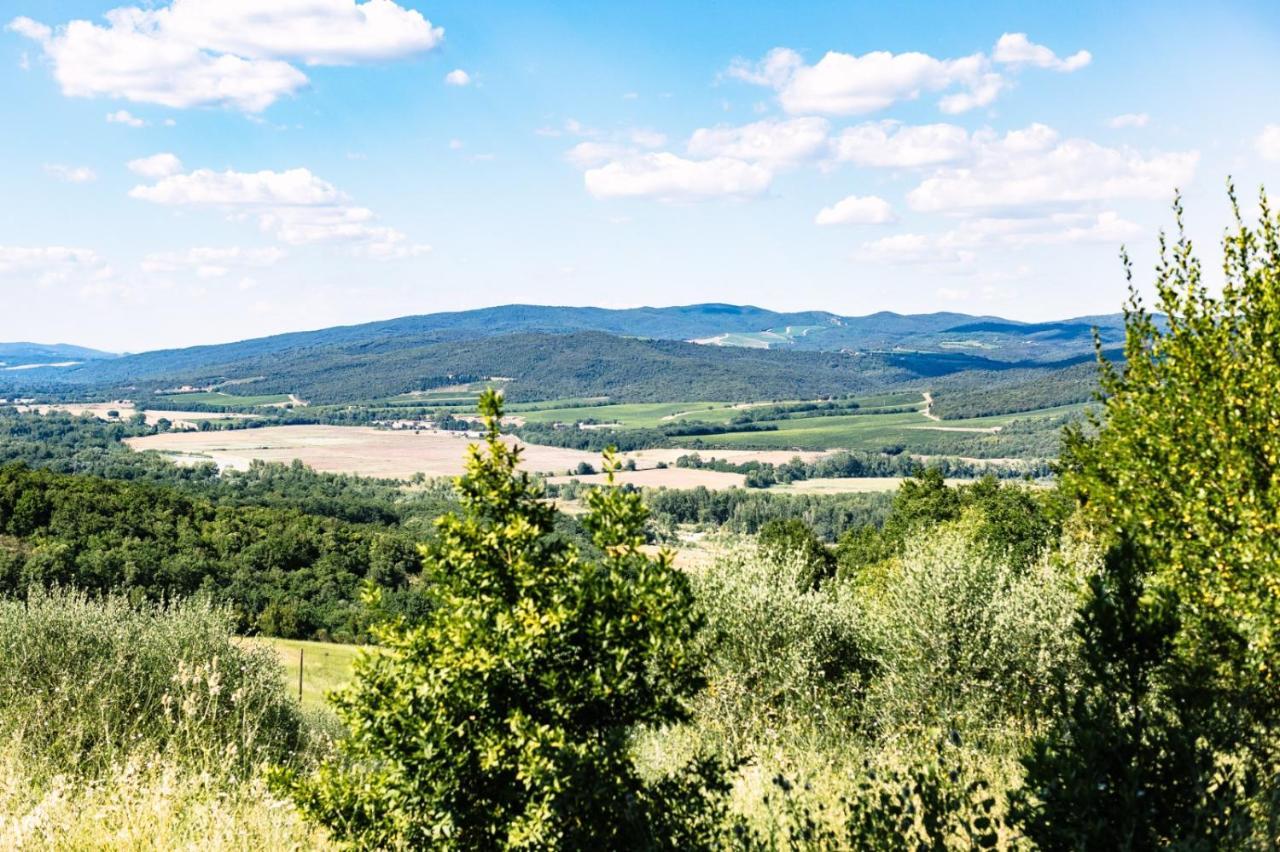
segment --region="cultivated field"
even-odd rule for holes
[[[221,467],[246,469],[253,460],[288,463],[297,459],[318,471],[406,479],[419,472],[431,477],[456,475],[463,472],[467,445],[475,442],[459,432],[392,431],[361,427],[311,425],[208,432],[166,433],[126,440],[130,447],[138,451],[155,450],[181,461],[214,461]],[[526,444],[521,466],[532,472],[559,473],[575,468],[581,461],[599,466],[600,456],[594,453]]]
[[[52,411],[64,412],[76,416],[91,415],[103,420],[113,419],[109,415],[112,411],[116,412],[119,419],[127,419],[133,416],[137,411],[135,404],[129,400],[105,403],[42,404],[17,407],[20,412],[33,412],[47,414]],[[147,425],[154,425],[163,419],[180,428],[197,428],[202,421],[232,419],[255,419],[257,415],[228,412],[207,412],[146,409],[144,413]]]

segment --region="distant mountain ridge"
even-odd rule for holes
[[[0,343],[0,367],[23,366],[37,364],[49,364],[117,358],[116,354],[69,344],[44,344],[28,342]]]
[[[0,385],[53,388],[73,386],[152,389],[187,384],[208,385],[237,379],[236,393],[288,392],[337,402],[360,388],[376,396],[438,385],[452,375],[517,375],[510,392],[522,397],[544,390],[655,399],[693,383],[711,383],[745,398],[757,396],[765,384],[776,394],[792,383],[818,394],[824,381],[844,391],[920,376],[1034,367],[1057,368],[1091,357],[1095,326],[1106,344],[1123,339],[1121,315],[1035,323],[949,312],[915,315],[884,312],[858,317],[820,311],[776,312],[750,305],[711,304],[623,309],[518,305],[423,315],[218,344],[91,360],[73,367],[0,372]],[[747,356],[743,349],[767,350]]]

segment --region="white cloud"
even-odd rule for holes
[[[1255,139],[1254,143],[1255,149],[1262,158],[1274,161],[1280,161],[1280,124],[1270,124],[1265,127]]]
[[[909,126],[892,121],[882,121],[863,124],[844,129],[832,144],[836,160],[852,162],[858,165],[896,168],[930,166],[960,161],[968,157],[971,150],[969,134],[961,127],[950,124],[937,124]]]
[[[886,224],[894,221],[894,215],[890,204],[882,198],[875,196],[861,196],[851,195],[831,206],[822,209],[816,216],[814,222],[819,225],[852,224]]]
[[[992,104],[1009,83],[993,66],[993,61],[1014,70],[1030,65],[1069,73],[1090,63],[1091,55],[1083,50],[1061,60],[1049,48],[1030,42],[1024,33],[1003,34],[999,39],[991,57],[982,52],[954,59],[940,59],[921,52],[894,53],[878,50],[858,55],[829,50],[816,64],[808,65],[797,51],[781,47],[771,50],[756,64],[736,59],[726,72],[728,76],[776,90],[782,108],[792,114],[860,115],[881,110],[901,101],[917,99],[924,92],[942,93],[938,108],[951,115]]]
[[[25,17],[15,18],[8,27],[40,44],[65,95],[75,97],[105,96],[178,108],[221,104],[254,113],[307,85],[308,77],[291,62],[309,65],[337,65],[390,59],[436,47],[444,33],[415,11],[405,9],[390,0],[275,0],[267,5],[255,0],[173,0],[171,5],[156,8],[122,7],[107,11],[105,27],[86,20],[73,20],[54,29]]]
[[[1149,124],[1150,116],[1146,113],[1128,113],[1115,116],[1108,121],[1108,126],[1118,129],[1123,128],[1140,128],[1145,127]]]
[[[471,77],[464,69],[455,69],[446,74],[444,80],[447,85],[462,87],[469,85],[472,81]]]
[[[854,260],[886,265],[968,265],[978,258],[980,252],[997,247],[1014,248],[1060,244],[1107,243],[1118,244],[1144,232],[1140,226],[1123,218],[1114,211],[1105,211],[1097,214],[1062,213],[1039,217],[1017,218],[980,218],[964,222],[953,229],[936,234],[906,233],[893,235],[865,243],[854,252]]]
[[[42,287],[61,284],[73,279],[85,282],[95,281],[104,282],[111,278],[113,271],[93,250],[61,246],[0,246],[0,277],[10,277]]]
[[[970,264],[977,257],[974,252],[956,248],[930,235],[914,233],[904,233],[885,237],[865,243],[853,252],[853,259],[861,262],[890,265],[943,265]]]
[[[339,65],[395,59],[435,48],[443,39],[443,29],[432,25],[420,12],[402,7],[391,0],[273,0],[268,4],[257,0],[174,0],[171,6],[146,13],[142,21],[175,42],[199,45],[202,49],[254,59],[280,59],[312,65]]]
[[[629,156],[586,171],[584,178],[587,191],[597,198],[626,197],[654,198],[665,201],[699,200],[720,197],[743,197],[757,195],[767,190],[773,174],[762,166],[730,158],[720,157],[704,160],[689,160],[668,152]]]
[[[1034,124],[1022,130],[1011,131],[1001,137],[989,132],[973,135],[973,161],[962,167],[944,168],[924,180],[906,196],[911,208],[921,211],[946,212],[969,210],[1032,208],[1124,198],[1165,198],[1193,175],[1198,159],[1198,151],[1144,154],[1129,148],[1109,148],[1085,139],[1060,139],[1058,133],[1045,125]]]
[[[314,205],[338,203],[344,197],[334,186],[312,174],[307,168],[297,168],[282,172],[266,171],[247,173],[231,171],[217,172],[207,169],[198,169],[189,173],[171,175],[152,185],[135,186],[129,193],[131,197],[156,203],[172,205]]]
[[[91,168],[84,166],[75,167],[59,164],[45,164],[44,168],[45,172],[58,179],[70,183],[84,183],[96,180],[97,175]]]
[[[642,148],[646,148],[651,149],[660,147],[666,144],[667,138],[665,134],[646,128],[636,128],[626,132],[626,137],[634,144]]]
[[[999,91],[999,86],[990,79],[989,63],[982,53],[954,60],[942,60],[917,52],[897,54],[878,50],[859,56],[833,51],[826,53],[815,65],[806,65],[798,53],[787,48],[775,48],[754,66],[737,61],[728,69],[729,76],[776,89],[782,108],[791,113],[814,113],[838,115],[858,115],[881,110],[899,101],[916,99],[924,91],[941,91],[960,86],[967,89],[972,106],[988,104]]]
[[[377,223],[374,213],[367,208],[352,205],[346,195],[303,167],[282,172],[262,171],[251,173],[202,169],[164,177],[153,184],[136,186],[129,193],[131,197],[164,205],[209,207],[224,210],[236,216],[255,215],[260,228],[282,242],[293,245],[340,243],[349,245],[355,253],[378,258],[396,258],[420,255],[430,251],[429,246],[410,243],[403,232]]]
[[[18,272],[46,271],[53,268],[76,267],[89,267],[101,263],[98,255],[92,250],[59,246],[30,247],[8,246],[0,245],[0,274],[11,274]]]
[[[690,155],[703,158],[724,157],[760,163],[777,167],[787,165],[810,158],[823,149],[827,141],[829,124],[824,118],[805,117],[788,120],[765,120],[737,127],[724,126],[698,129],[692,135],[687,145],[687,151]]]
[[[136,174],[151,179],[159,179],[175,175],[183,171],[183,166],[179,158],[174,154],[166,152],[146,157],[134,159],[127,163],[127,168]]]
[[[584,169],[605,163],[611,160],[623,158],[638,153],[623,146],[613,144],[590,141],[584,141],[575,145],[566,152],[565,156],[566,160],[575,166]]]
[[[1026,65],[1063,72],[1073,72],[1088,65],[1093,57],[1088,50],[1081,50],[1065,58],[1060,58],[1048,47],[1031,42],[1025,33],[1004,33],[997,42],[992,56],[995,62],[1017,67]]]
[[[117,110],[106,115],[106,121],[109,123],[115,123],[124,124],[130,127],[139,128],[146,126],[147,122],[140,118],[134,116],[129,112],[125,110]]]
[[[205,278],[221,277],[234,268],[262,268],[272,266],[288,255],[285,251],[277,247],[250,249],[235,246],[231,247],[195,247],[182,252],[149,253],[143,260],[141,266],[144,271],[154,273],[171,273],[190,268],[200,277]]]

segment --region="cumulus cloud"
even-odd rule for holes
[[[139,128],[146,126],[147,122],[140,118],[136,117],[126,110],[117,110],[106,115],[106,121],[109,123],[116,123],[123,124],[130,127]]]
[[[1031,42],[1025,33],[1004,33],[997,42],[993,54],[994,62],[1014,66],[1030,66],[1069,73],[1084,67],[1091,62],[1092,56],[1088,50],[1080,50],[1068,57],[1060,58],[1049,47]]]
[[[84,183],[94,181],[97,176],[93,169],[85,166],[76,167],[59,164],[46,164],[44,168],[45,172],[62,181],[70,183]]]
[[[633,155],[587,170],[583,178],[588,192],[599,198],[631,197],[675,201],[701,200],[719,197],[746,197],[760,194],[769,187],[773,172],[760,165],[726,157],[717,157],[705,160],[690,160],[668,152]]]
[[[1165,198],[1192,177],[1199,158],[1197,151],[1144,154],[1128,147],[1110,148],[1085,139],[1061,139],[1056,131],[1040,123],[999,136],[989,131],[974,135],[972,160],[961,167],[946,167],[924,180],[906,196],[914,210],[934,212],[1035,208],[1125,198]]]
[[[777,90],[780,105],[788,112],[839,115],[858,115],[881,110],[899,101],[916,99],[924,91],[936,92],[960,86],[968,90],[970,106],[983,105],[995,97],[1000,88],[989,77],[989,63],[982,53],[954,60],[941,60],[919,52],[896,54],[884,51],[871,52],[860,56],[830,50],[814,65],[806,64],[800,54],[788,48],[775,48],[756,64],[735,61],[728,71],[729,76]]]
[[[351,204],[348,196],[304,167],[280,172],[266,170],[257,172],[215,171],[207,169],[169,175],[149,185],[138,185],[129,192],[131,197],[163,205],[206,207],[223,210],[235,216],[253,215],[263,231],[288,244],[344,243],[350,246],[355,253],[378,258],[399,258],[419,255],[430,251],[430,247],[410,242],[405,233],[378,223],[372,210]]]
[[[971,151],[969,133],[963,128],[950,124],[936,124],[909,126],[893,121],[867,123],[844,129],[833,142],[833,154],[836,160],[851,162],[861,166],[900,168],[931,166],[956,162],[967,158]]]
[[[121,7],[105,13],[106,25],[78,19],[54,28],[26,17],[14,18],[8,28],[40,44],[65,95],[75,97],[105,96],[178,108],[220,104],[255,113],[306,85],[308,77],[294,65],[339,65],[391,59],[434,48],[444,35],[420,14],[389,0],[277,0],[265,5],[257,0],[175,0],[169,5],[156,8]]]
[[[890,204],[882,198],[875,196],[862,196],[850,195],[833,205],[822,209],[815,217],[815,223],[819,225],[854,224],[886,224],[894,221],[894,215]]]
[[[1262,158],[1273,161],[1280,161],[1280,124],[1271,124],[1266,126],[1254,140],[1254,148]]]
[[[136,174],[151,179],[159,179],[175,175],[183,171],[183,166],[179,158],[174,154],[166,152],[146,157],[134,159],[127,163],[127,168]]]
[[[789,165],[812,157],[825,148],[830,124],[824,119],[815,116],[788,120],[765,120],[737,127],[722,126],[695,130],[688,142],[687,151],[690,155],[702,158],[725,157],[770,165],[776,167]]]
[[[1112,128],[1120,129],[1123,128],[1139,128],[1146,127],[1150,119],[1149,115],[1145,113],[1127,113],[1115,116],[1108,121],[1108,125]]]
[[[472,81],[471,77],[464,69],[456,69],[446,74],[444,80],[447,85],[461,87],[469,85]]]
[[[167,205],[247,205],[258,206],[334,204],[342,200],[342,195],[333,185],[319,178],[303,167],[280,172],[266,170],[250,173],[231,171],[217,172],[207,169],[198,169],[189,173],[170,175],[152,185],[139,185],[130,190],[129,195],[134,198]]]
[[[783,47],[773,49],[756,63],[736,59],[726,72],[728,76],[775,90],[780,104],[786,112],[847,116],[876,112],[901,101],[917,99],[924,92],[940,93],[939,109],[948,114],[960,113],[992,104],[1009,83],[995,65],[1014,70],[1029,66],[1068,72],[1087,66],[1092,56],[1084,49],[1062,60],[1048,47],[1030,42],[1025,33],[1006,33],[998,41],[991,56],[981,52],[953,59],[940,59],[921,52],[898,53],[875,51],[857,55],[830,50],[816,63],[810,66],[796,50]]]

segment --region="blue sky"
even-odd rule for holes
[[[1175,185],[1186,195],[1190,225],[1211,266],[1228,213],[1222,184],[1230,173],[1248,198],[1280,176],[1280,112],[1272,84],[1280,72],[1280,9],[1273,3],[913,3],[430,3],[407,0],[183,0],[137,4],[8,0],[0,24],[0,274],[0,339],[74,343],[133,351],[507,302],[625,306],[721,301],[852,314],[954,310],[1034,320],[1114,311],[1125,294],[1116,252],[1128,243],[1144,279]]]

